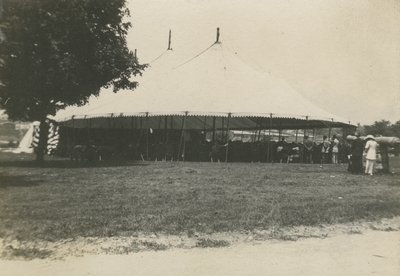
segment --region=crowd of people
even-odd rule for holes
[[[278,141],[270,140],[249,142],[237,141],[205,141],[204,136],[192,134],[191,139],[184,141],[179,134],[175,135],[171,133],[166,139],[159,134],[159,139],[150,139],[144,135],[132,138],[130,133],[118,133],[115,137],[93,132],[90,145],[84,143],[85,132],[82,132],[80,136],[76,136],[74,140],[81,136],[80,143],[71,144],[72,137],[64,137],[64,155],[69,155],[74,160],[87,156],[86,151],[91,153],[87,159],[105,160],[114,159],[120,160],[167,161],[174,161],[179,160],[201,162],[225,162],[227,157],[229,162],[251,162],[294,163],[323,164],[349,163],[349,172],[356,174],[364,173],[372,175],[376,167],[376,157],[379,150],[377,143],[372,135],[368,135],[365,140],[360,139],[360,134],[356,133],[357,138],[350,143],[334,134],[331,139],[324,135],[322,141],[317,143],[310,136],[305,136],[302,142],[287,142],[284,137]],[[93,152],[86,149],[96,148],[95,159]]]
[[[284,137],[277,144],[277,158],[279,162],[298,162],[312,164],[326,164],[330,163],[334,164],[341,163],[348,163],[348,156],[351,145],[344,140],[340,141],[336,135],[333,135],[332,139],[328,140],[327,136],[323,136],[323,142],[317,143],[310,138],[309,136],[305,136],[303,143],[287,143]]]
[[[375,136],[369,135],[366,136],[365,140],[360,139],[360,133],[355,133],[356,139],[354,139],[351,145],[350,160],[349,168],[348,169],[351,173],[356,174],[362,174],[364,173],[372,176],[376,169],[376,163],[379,156],[379,146],[374,137]],[[365,157],[365,167],[364,164],[364,155]]]

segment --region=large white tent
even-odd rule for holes
[[[169,49],[158,58],[144,74],[143,78],[138,79],[140,86],[134,91],[123,91],[116,93],[105,91],[97,98],[90,99],[87,105],[80,107],[71,107],[58,113],[54,119],[66,126],[77,128],[134,128],[143,127],[155,129],[218,129],[226,128],[235,129],[294,129],[336,127],[354,127],[349,122],[318,107],[294,90],[283,80],[256,71],[246,64],[220,40],[218,32],[216,42],[200,53],[188,59],[184,60],[179,54]]]

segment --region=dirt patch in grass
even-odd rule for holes
[[[24,247],[14,248],[13,246],[9,245],[3,249],[1,253],[2,260],[3,259],[15,260],[18,259],[23,260],[44,259],[48,258],[53,255],[54,255],[54,252],[49,250],[44,249],[40,249],[33,247]]]
[[[35,242],[28,242],[6,239],[0,239],[0,253],[2,259],[13,260],[23,260],[42,259],[47,258],[53,260],[60,260],[70,257],[82,257],[86,255],[96,255],[100,254],[117,255],[122,255],[148,251],[163,251],[178,248],[186,249],[201,248],[209,248],[236,247],[244,244],[251,245],[261,244],[265,242],[275,241],[279,242],[292,241],[296,241],[309,238],[318,238],[322,239],[334,237],[345,234],[348,235],[358,235],[372,231],[400,231],[400,217],[389,219],[383,219],[379,221],[351,223],[332,225],[320,225],[317,227],[295,227],[277,228],[266,230],[262,230],[256,229],[252,231],[205,234],[196,233],[190,237],[186,234],[177,235],[155,234],[150,235],[142,233],[135,236],[125,237],[113,237],[107,238],[93,237],[69,239],[61,240],[53,242],[36,240]]]

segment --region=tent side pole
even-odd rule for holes
[[[256,125],[253,131],[254,131],[254,133],[252,132],[251,138],[251,142],[254,143],[256,142],[258,127],[259,129],[259,123],[258,123],[259,121],[257,117],[256,124]]]
[[[161,126],[162,116],[160,116],[159,121],[158,129],[161,129]]]
[[[258,142],[260,142],[261,134],[262,129],[263,117],[260,117],[259,131],[258,136],[258,140],[257,138]]]
[[[132,146],[134,142],[134,136],[135,132],[134,127],[134,118],[132,115],[131,120],[131,134],[132,136],[131,135],[132,142]],[[132,160],[134,160],[135,155],[135,151],[134,151],[132,156]]]
[[[227,138],[226,151],[225,162],[228,163],[228,159],[229,143],[229,139],[230,123],[231,113],[228,113],[227,126]]]
[[[142,135],[143,129],[142,117],[139,118],[140,122],[139,120],[140,124],[140,131],[138,139],[136,146],[136,149],[135,149],[139,154],[139,147]]]
[[[186,113],[185,117],[183,119],[182,124],[182,128],[181,128],[182,130],[180,142],[178,150],[177,161],[179,161],[179,158],[182,146],[182,139],[184,139],[184,132],[185,124],[187,113]]]
[[[308,130],[308,116],[306,116],[306,128],[304,130],[304,137],[305,139],[305,135],[306,137],[308,133],[307,134]]]
[[[136,131],[137,128],[137,123],[138,117],[133,118],[135,119],[134,122],[135,126],[134,127]]]
[[[74,147],[76,144],[75,129],[74,126],[74,116],[72,116],[72,131],[73,137]]]
[[[213,116],[213,129],[212,140],[214,143],[215,139],[216,125],[216,118],[217,117]]]
[[[206,141],[207,137],[206,125],[207,117],[208,116],[204,116],[204,123],[203,127],[204,135],[204,141]]]
[[[331,130],[332,130],[330,125],[329,127],[328,138],[330,141],[331,137]]]
[[[186,125],[188,113],[186,110],[185,115],[184,123],[183,138],[183,152],[182,157],[184,163],[185,161],[185,156],[186,140]]]
[[[222,129],[221,136],[221,140],[224,141],[225,136],[224,138],[224,133],[225,123],[224,125],[225,121],[224,123],[224,117],[222,117]]]
[[[269,130],[269,141],[268,150],[269,148],[268,153],[268,162],[270,162],[270,160],[272,164],[273,160],[273,155],[271,149],[271,136],[272,120],[272,113],[270,113],[270,117]]]
[[[87,125],[88,139],[88,143],[91,139],[90,124],[90,119],[89,119],[86,121]]]
[[[146,112],[145,124],[146,126],[146,160],[149,161],[149,136],[148,138],[149,134],[149,130],[148,117],[148,112]]]
[[[166,135],[167,137],[168,118],[169,117],[165,116],[164,121],[164,133],[163,138],[164,150],[165,152],[165,144],[167,140],[166,137],[167,139]]]
[[[67,140],[68,157],[70,157],[70,153],[72,149],[70,147],[70,141],[68,129],[68,126],[65,127],[66,132]],[[63,128],[65,124],[66,126],[67,124],[62,123],[62,124]]]
[[[305,144],[304,146],[305,137],[307,136],[308,122],[308,116],[306,116],[306,128],[304,130],[303,140],[302,153],[302,158],[301,163],[304,163],[304,154]]]

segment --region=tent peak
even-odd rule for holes
[[[218,26],[217,31],[216,39],[215,43],[220,43],[219,39],[220,33],[220,29]]]
[[[166,50],[172,50],[171,45],[171,29],[169,30],[169,34],[168,49]]]

